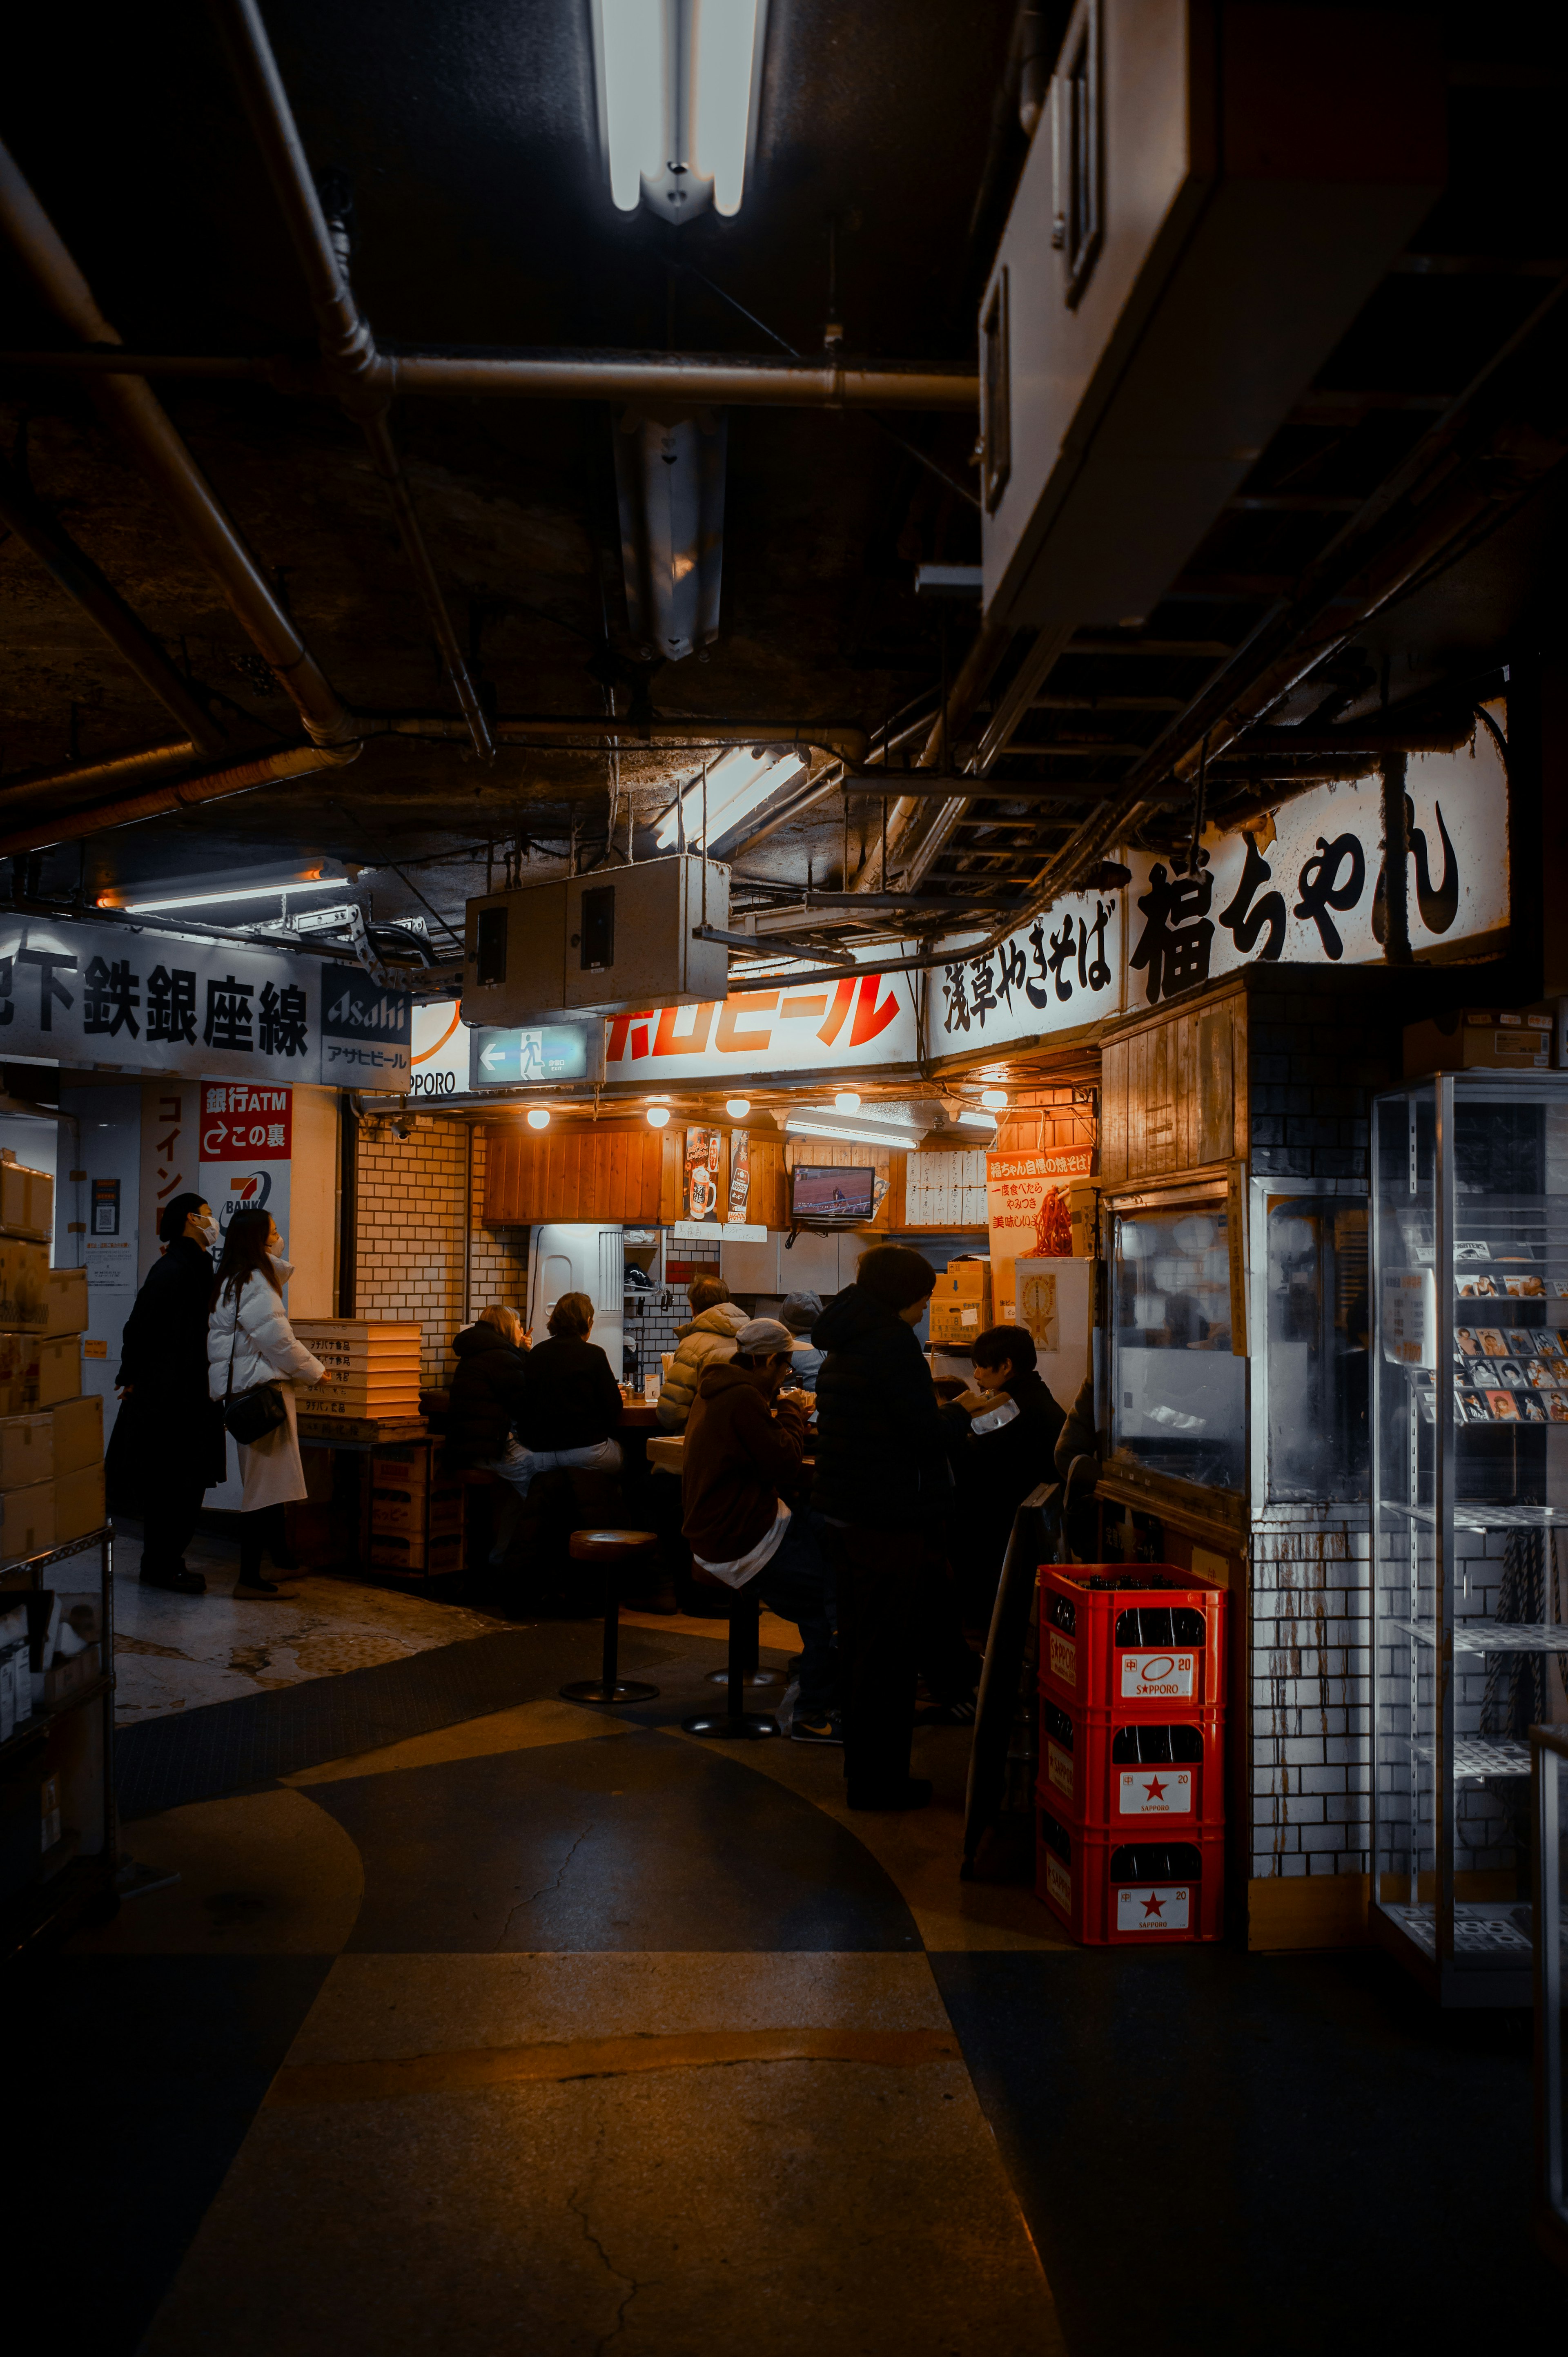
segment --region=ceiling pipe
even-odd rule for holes
[[[182,739],[92,762],[70,764],[48,770],[35,770],[0,783],[0,810],[58,791],[69,794],[132,783],[138,780],[157,776],[198,759],[201,749],[190,739]]]
[[[388,421],[393,381],[379,361],[371,328],[360,313],[349,281],[339,244],[331,233],[307,163],[287,95],[255,0],[214,0],[214,12],[241,96],[305,279],[328,385],[344,410],[365,434],[374,468],[387,488],[402,543],[476,756],[487,762],[494,759],[494,745],[453,623]]]
[[[0,460],[0,521],[25,545],[91,621],[140,681],[203,751],[217,751],[223,735],[152,634],[14,470]]]
[[[371,375],[380,393],[547,400],[590,399],[624,403],[975,413],[979,405],[979,379],[971,367],[893,362],[859,366],[831,359],[822,362],[760,356],[534,350],[477,354],[387,351],[378,348]],[[319,372],[289,355],[220,355],[0,350],[0,371],[182,377],[267,382],[285,394],[319,393]]]
[[[714,721],[662,717],[645,722],[599,716],[532,716],[498,719],[491,725],[497,743],[544,744],[565,734],[594,740],[581,749],[596,749],[607,742],[626,752],[665,748],[700,749],[735,744],[761,743],[823,751],[853,762],[865,759],[870,741],[866,730],[854,724],[815,721],[806,724],[766,720]],[[407,716],[388,719],[370,719],[361,723],[364,734],[451,740],[456,725],[446,718]]]
[[[949,689],[945,712],[940,710],[914,766],[920,770],[950,767],[950,744],[965,725],[1004,653],[1012,634],[1007,626],[983,621],[958,674]],[[901,796],[889,809],[885,836],[888,868],[909,840],[918,819],[925,814],[929,806],[921,796]],[[917,884],[924,868],[953,833],[969,797],[961,795],[945,799],[924,839],[917,871],[907,877]],[[874,846],[857,880],[858,887],[868,890],[886,888],[881,839]]]
[[[298,711],[308,734],[318,743],[343,743],[357,733],[353,717],[330,686],[145,378],[111,374],[91,378],[92,396],[99,410],[135,449],[145,471],[175,510],[237,618]],[[86,345],[114,346],[121,341],[8,150],[0,144],[0,221],[35,288],[62,323]]]
[[[362,748],[355,741],[346,746],[299,746],[212,772],[153,788],[141,794],[90,805],[62,816],[54,814],[0,836],[0,858],[49,847],[250,792],[258,788],[345,766],[356,759]]]

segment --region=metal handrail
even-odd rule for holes
[[[1565,2169],[1564,2119],[1568,2095],[1563,2078],[1563,1950],[1561,1846],[1563,1830],[1559,1763],[1568,1763],[1568,1727],[1537,1726],[1530,1728],[1535,1865],[1534,1884],[1535,2105],[1536,2136],[1536,2232],[1543,2249],[1556,2264],[1568,2272],[1568,2173]]]

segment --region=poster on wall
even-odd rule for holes
[[[727,1220],[729,1223],[745,1223],[747,1218],[750,1179],[749,1158],[749,1133],[744,1129],[731,1132],[730,1151],[730,1179]]]
[[[693,1127],[686,1129],[682,1191],[683,1216],[688,1222],[720,1225],[720,1175],[723,1154],[723,1133],[714,1129]]]
[[[200,1090],[199,1189],[209,1202],[225,1238],[233,1214],[245,1209],[269,1211],[285,1241],[287,1253],[292,1156],[292,1090],[236,1083],[207,1082]]]
[[[1070,1257],[1073,1249],[1068,1189],[1072,1181],[1090,1175],[1094,1150],[1086,1146],[1073,1149],[991,1153],[986,1156],[987,1216],[994,1313],[998,1320],[1006,1320],[1015,1297],[1015,1263],[1017,1259]]]

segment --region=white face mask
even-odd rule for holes
[[[220,1243],[220,1231],[216,1221],[210,1218],[199,1223],[200,1233],[206,1249],[209,1252],[215,1251]]]

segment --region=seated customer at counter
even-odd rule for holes
[[[498,1303],[484,1309],[474,1324],[457,1332],[452,1346],[458,1363],[450,1390],[447,1417],[447,1448],[456,1464],[489,1469],[509,1484],[518,1499],[525,1496],[535,1468],[531,1456],[515,1437],[514,1425],[521,1407],[527,1371],[528,1338],[516,1310]],[[491,1553],[492,1562],[503,1557],[516,1509],[510,1503],[504,1515],[498,1515]]]
[[[548,1340],[528,1351],[516,1416],[518,1434],[530,1462],[518,1489],[524,1497],[533,1476],[557,1467],[618,1474],[622,1461],[619,1443],[613,1436],[621,1420],[623,1404],[620,1390],[604,1350],[589,1340],[594,1320],[594,1304],[585,1293],[562,1294],[548,1316]]]
[[[677,1329],[677,1346],[670,1370],[663,1379],[656,1411],[661,1430],[675,1432],[683,1431],[696,1395],[699,1379],[705,1366],[733,1358],[739,1331],[747,1321],[747,1313],[731,1300],[727,1286],[717,1276],[701,1276],[692,1280],[687,1296],[693,1314],[690,1321]]]
[[[1023,1327],[1003,1324],[982,1332],[972,1344],[973,1385],[941,1410],[950,1438],[956,1487],[950,1550],[971,1621],[988,1620],[1016,1509],[1036,1486],[1056,1482],[1056,1445],[1067,1418],[1036,1369],[1035,1340]]]
[[[803,1650],[792,1735],[798,1740],[836,1744],[843,1738],[833,1706],[836,1668],[827,1568],[816,1534],[816,1518],[808,1509],[792,1512],[779,1491],[800,1470],[805,1452],[811,1394],[779,1390],[791,1369],[793,1336],[780,1321],[760,1318],[741,1327],[734,1358],[703,1370],[686,1432],[682,1471],[684,1534],[702,1569],[734,1590],[755,1586],[763,1602],[800,1629]]]

